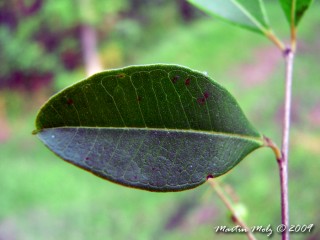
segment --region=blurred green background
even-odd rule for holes
[[[243,234],[216,234],[213,229],[219,225],[232,225],[228,212],[214,191],[206,184],[193,190],[175,193],[153,193],[123,187],[100,179],[61,160],[43,146],[37,138],[31,135],[37,110],[54,93],[96,71],[134,64],[167,63],[182,64],[201,71],[205,71],[234,95],[248,117],[259,130],[280,144],[284,69],[281,53],[267,40],[261,36],[208,17],[182,0],[171,1],[167,0],[77,0],[8,0],[0,2],[0,229],[0,240],[77,239],[133,239],[247,239]],[[320,239],[320,206],[319,176],[320,164],[320,68],[320,4],[317,0],[307,12],[299,27],[298,51],[294,73],[293,102],[290,165],[290,207],[292,224],[316,224],[312,234],[294,234],[291,239]],[[253,153],[228,174],[219,179],[226,186],[231,186],[236,193],[235,200],[244,204],[248,212],[246,219],[249,226],[271,224],[274,228],[280,223],[279,182],[277,164],[270,149],[262,149]],[[266,5],[272,26],[283,39],[288,39],[288,25],[277,1],[268,0]],[[257,239],[267,239],[266,234],[257,234]],[[272,238],[279,239],[279,235],[275,232]]]

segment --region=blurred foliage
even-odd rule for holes
[[[84,16],[80,14],[79,1],[45,0],[0,0],[0,57],[1,61],[0,82],[0,239],[32,240],[41,239],[151,239],[247,239],[242,235],[215,235],[214,227],[218,225],[232,225],[226,209],[207,184],[193,190],[176,193],[158,194],[123,187],[102,180],[61,161],[45,148],[31,133],[34,128],[34,118],[39,107],[54,92],[85,77],[83,62],[83,51],[80,41],[79,29],[83,23],[92,25],[97,32],[99,55],[105,68],[121,67],[125,65],[163,62],[181,64],[206,72],[234,94],[248,117],[258,129],[278,142],[280,133],[283,92],[283,66],[280,53],[272,50],[273,46],[259,35],[247,32],[206,16],[187,5],[185,1],[153,0],[91,1],[91,10]],[[298,53],[295,65],[293,92],[293,125],[290,159],[290,197],[291,223],[320,225],[319,209],[320,194],[318,190],[319,170],[320,122],[319,77],[320,27],[319,2],[315,1],[299,26],[298,37]],[[275,226],[280,223],[279,185],[277,165],[270,150],[263,149],[252,154],[236,168],[219,179],[233,188],[248,211],[248,226],[271,224]],[[269,0],[266,5],[272,25],[280,36],[288,39],[287,22],[277,1]],[[320,230],[316,227],[312,234],[294,234],[291,239],[320,239]],[[258,234],[257,239],[268,239],[264,234]]]
[[[76,72],[82,68],[83,63],[82,59],[83,51],[80,39],[80,27],[85,24],[93,26],[97,30],[102,62],[105,68],[121,67],[125,62],[131,62],[135,56],[135,49],[150,44],[166,28],[171,26],[181,16],[176,10],[176,3],[162,0],[153,1],[137,0],[132,1],[126,0],[111,1],[89,0],[68,1],[38,0],[31,1],[21,0],[9,0],[1,2],[0,17],[0,44],[2,48],[0,58],[5,60],[0,76],[0,88],[18,88],[33,91],[52,83],[59,88],[69,85],[70,81],[63,84],[65,77],[60,78],[60,73],[67,72],[71,77],[70,72]],[[189,7],[187,14],[188,19],[192,18]],[[161,4],[161,11],[157,10]],[[181,5],[185,5],[184,1]]]
[[[126,9],[128,4],[127,0],[114,2],[108,1],[48,1],[41,0],[31,1],[19,1],[9,0],[2,3],[0,14],[1,18],[0,33],[0,43],[3,49],[0,54],[1,59],[5,60],[0,76],[0,87],[20,88],[31,91],[36,90],[53,82],[55,78],[59,78],[58,73],[63,72],[72,71],[82,66],[82,51],[79,39],[79,26],[82,24],[88,24],[103,25],[103,21],[108,18],[112,19],[118,16],[120,12]]]

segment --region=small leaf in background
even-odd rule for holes
[[[36,133],[43,143],[56,154],[66,161],[105,179],[128,186],[153,191],[176,191],[193,188],[205,182],[207,177],[217,177],[229,171],[249,153],[263,145],[263,138],[251,125],[246,118],[235,100],[226,90],[203,74],[185,67],[174,65],[149,65],[145,66],[135,66],[98,73],[66,89],[52,97],[41,109],[36,120]]]
[[[217,16],[221,18],[230,22],[249,29],[258,32],[265,34],[269,29],[268,22],[263,3],[261,0],[188,0],[188,1],[209,14]]]
[[[295,23],[292,25],[297,26],[305,12],[309,7],[313,0],[280,0],[281,5],[284,12],[288,21],[290,24]],[[293,17],[292,15],[293,12]]]

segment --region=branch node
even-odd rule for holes
[[[275,143],[269,138],[265,136],[264,137],[264,145],[271,148],[275,155],[277,161],[279,164],[282,160],[283,153],[282,155],[282,153]]]
[[[290,47],[286,47],[283,51],[283,56],[286,57],[291,53],[292,53],[292,49]]]

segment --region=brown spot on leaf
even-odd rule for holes
[[[206,101],[209,97],[209,93],[208,92],[204,92],[203,95],[203,97],[198,98],[197,101],[200,105],[204,105]]]
[[[202,98],[198,98],[197,101],[200,105],[204,105],[206,100],[204,97],[200,97]]]
[[[188,86],[189,86],[191,81],[190,78],[187,78],[185,81],[185,85]]]
[[[116,76],[119,78],[123,78],[127,75],[125,73],[121,73]]]
[[[74,104],[73,100],[70,98],[68,98],[67,101],[67,103],[69,106]]]
[[[177,83],[178,79],[179,81],[180,76],[177,75],[173,77],[172,80],[173,83]]]
[[[142,97],[140,96],[139,97],[138,95],[137,100],[139,103],[142,99]]]

